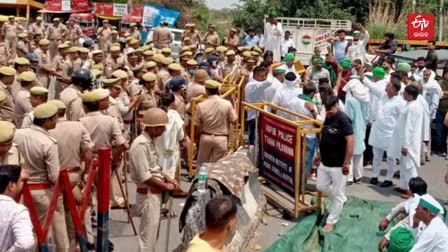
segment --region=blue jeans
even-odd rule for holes
[[[444,119],[446,114],[445,112],[437,111],[436,114],[435,122],[436,130],[435,128],[436,137],[432,139],[434,139],[434,145],[433,151],[446,153],[447,151],[446,138],[447,140],[447,129],[445,125],[444,124]]]
[[[316,148],[317,142],[317,138],[306,138],[306,176],[308,176],[309,175],[313,164],[313,160]]]

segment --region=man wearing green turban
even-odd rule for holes
[[[284,65],[282,65],[282,69],[283,67],[286,71],[286,73],[293,72],[296,76],[298,79],[298,83],[302,82],[301,81],[301,77],[297,72],[294,65],[295,61],[295,57],[293,53],[287,53],[289,54],[285,55],[284,60],[283,58]]]
[[[392,231],[390,235],[390,238],[387,249],[387,252],[409,252],[412,248],[414,244],[414,238],[412,232],[408,229],[404,227],[398,227]]]
[[[281,44],[283,33],[282,24],[278,22],[277,23],[276,16],[277,18],[277,13],[274,9],[269,15],[269,21],[265,23],[264,28],[264,39],[265,51],[269,50],[273,52],[273,61],[275,62],[279,62],[281,58]]]
[[[307,81],[314,84],[317,88],[318,87],[320,78],[321,79],[326,79],[329,84],[330,82],[330,74],[328,70],[324,68],[323,67],[324,62],[322,58],[315,58],[313,61],[313,66],[308,68],[307,71]]]

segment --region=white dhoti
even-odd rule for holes
[[[363,177],[363,154],[359,154],[361,155],[353,155],[352,161],[349,170],[348,181],[353,181],[353,179],[357,180]]]
[[[417,170],[420,164],[416,164],[415,160],[408,154],[409,155],[403,156],[401,157],[400,164],[400,188],[403,189],[407,190],[409,189],[409,185],[408,185],[411,178],[419,176],[418,175]]]

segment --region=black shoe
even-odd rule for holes
[[[349,186],[351,186],[355,183],[352,181],[347,181],[346,185]]]
[[[380,187],[389,187],[393,185],[393,182],[391,181],[386,180],[380,184]]]
[[[378,183],[378,178],[374,177],[373,176],[370,180],[370,184],[375,185],[379,184]]]
[[[87,248],[90,252],[90,250],[95,250],[95,244],[93,243],[87,243]]]
[[[108,242],[109,251],[113,251],[114,249],[114,245],[109,239]]]
[[[359,179],[355,179],[352,181],[356,184],[361,184],[362,182],[361,183],[361,178],[357,178]]]
[[[400,171],[396,171],[393,176],[395,178],[400,178]]]

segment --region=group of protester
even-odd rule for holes
[[[375,172],[369,183],[378,184],[383,157],[386,152],[388,173],[381,186],[391,187],[395,169],[400,171],[399,191],[407,198],[413,196],[408,184],[417,177],[420,165],[430,157],[430,122],[436,118],[437,135],[446,133],[446,126],[439,127],[448,108],[448,70],[444,71],[441,83],[434,81],[435,74],[428,64],[434,60],[434,42],[429,42],[431,55],[412,64],[401,63],[395,68],[394,59],[388,56],[397,49],[391,33],[386,34],[384,43],[374,50],[379,59],[373,65],[368,62],[365,47],[369,33],[359,25],[351,42],[345,41],[345,31],[329,39],[335,49],[324,57],[316,50],[309,67],[303,72],[296,65],[302,65],[295,57],[294,43],[289,43],[290,32],[285,33],[272,12],[261,39],[251,28],[247,35],[237,26],[221,41],[213,25],[209,25],[207,33],[201,37],[194,24],[187,23],[177,64],[171,50],[172,36],[165,21],[155,28],[152,38],[143,43],[136,23],[122,36],[105,21],[98,31],[98,49],[89,41],[79,44],[82,32],[73,19],[69,19],[66,26],[57,18],[45,29],[40,17],[25,31],[20,31],[13,17],[2,27],[5,43],[0,44],[0,114],[0,199],[10,204],[10,208],[0,208],[0,224],[3,238],[0,249],[14,251],[15,246],[27,251],[36,244],[30,235],[32,227],[25,207],[12,201],[20,197],[23,180],[27,181],[40,222],[44,221],[61,167],[68,169],[73,192],[82,192],[86,175],[100,147],[112,148],[112,175],[110,200],[113,208],[126,208],[126,201],[119,189],[127,158],[132,181],[137,184],[136,208],[141,216],[139,231],[139,251],[155,251],[161,214],[172,214],[163,209],[163,192],[172,191],[174,196],[183,197],[188,194],[179,188],[179,170],[184,162],[196,158],[196,164],[216,162],[226,154],[230,125],[237,122],[239,114],[234,109],[235,102],[219,97],[220,90],[243,79],[246,83],[244,99],[251,103],[265,100],[287,109],[324,122],[320,138],[315,134],[306,134],[306,172],[312,178],[317,178],[317,189],[328,195],[333,203],[324,230],[331,232],[345,203],[345,184],[360,183],[365,163],[371,162]],[[206,231],[193,238],[191,251],[223,250],[225,241],[235,232],[236,205],[229,197],[210,201],[206,211]],[[57,252],[77,248],[76,236],[68,207],[61,194],[50,227],[50,237]],[[446,233],[446,225],[431,226],[430,214],[437,215],[437,205],[424,194],[418,203],[423,213],[414,215],[417,223],[423,222],[427,227],[416,240],[416,247],[421,240],[440,237],[427,232]],[[90,215],[97,201],[93,195],[83,220],[89,248],[94,246]],[[255,144],[257,114],[249,109],[246,116],[249,144]],[[191,118],[191,100],[203,95],[207,98],[196,107],[194,122]],[[438,153],[447,152],[442,135],[438,139]],[[270,111],[293,121],[297,118],[281,111]],[[195,143],[194,157],[188,155],[191,141]],[[203,47],[203,59],[196,61],[196,52]],[[189,139],[192,123],[196,132],[197,139]]]

